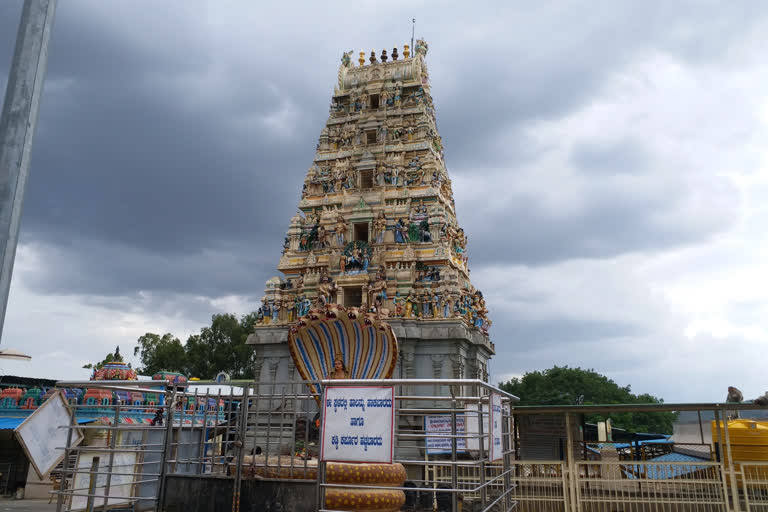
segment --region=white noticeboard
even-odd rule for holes
[[[20,425],[15,429],[15,433],[38,477],[42,480],[63,460],[65,453],[63,447],[67,445],[68,429],[59,427],[70,427],[72,420],[72,412],[60,390],[51,396]],[[84,439],[80,429],[73,429],[71,446],[77,446]]]
[[[111,467],[109,463],[110,452],[91,452],[83,453],[78,457],[77,468],[73,484],[74,493],[71,499],[70,510],[75,511],[87,509],[87,497],[90,480],[90,472],[94,457],[99,457],[99,466],[96,478],[94,495],[101,496],[94,498],[94,509],[98,511],[104,502],[104,496],[106,489],[107,473],[112,472],[107,507],[111,507],[128,504],[132,501],[130,497],[134,496],[133,489],[135,477],[138,452],[134,451],[127,451],[123,452],[114,452],[114,460]]]
[[[490,397],[491,412],[490,417],[490,437],[491,441],[490,452],[490,460],[493,461],[500,460],[503,454],[502,427],[502,398],[500,394],[491,392]]]
[[[425,432],[428,434],[432,433],[437,434],[452,434],[451,415],[429,415],[425,417]],[[448,437],[434,437],[426,436],[426,446],[427,454],[441,454],[452,453],[452,438]],[[456,415],[456,435],[465,433],[464,417],[461,413]],[[466,452],[466,439],[460,436],[457,440],[457,452]]]
[[[467,449],[471,451],[479,451],[479,431],[478,412],[477,404],[466,404],[465,409],[466,410],[465,417],[466,433],[468,434],[467,441]],[[489,446],[489,431],[490,431],[488,407],[484,404],[483,409],[483,447],[487,455]]]
[[[322,441],[321,460],[337,462],[368,462],[391,463],[393,458],[394,390],[392,386],[349,387],[345,386],[333,386],[325,388],[323,405]]]

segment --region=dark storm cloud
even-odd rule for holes
[[[544,210],[530,197],[510,195],[505,211],[476,211],[463,223],[469,236],[470,263],[480,264],[493,263],[521,263],[531,265],[543,265],[573,258],[587,258],[608,259],[631,251],[650,251],[683,246],[702,241],[730,226],[735,218],[735,210],[724,210],[723,215],[704,222],[688,222],[674,218],[675,199],[669,196],[645,197],[632,194],[631,190],[618,191],[614,194],[591,195],[584,210],[566,215],[556,215]],[[725,188],[723,192],[737,204],[738,199],[734,190]],[[669,221],[660,221],[659,216],[667,213]]]
[[[23,218],[22,241],[58,250],[36,282],[40,290],[108,294],[132,293],[139,289],[172,290],[213,295],[261,287],[278,260],[280,243],[298,202],[300,187],[325,118],[340,52],[353,45],[390,42],[403,20],[395,9],[384,9],[365,28],[352,23],[344,34],[329,29],[339,17],[321,6],[313,13],[309,3],[299,18],[293,9],[261,6],[246,47],[228,33],[238,22],[236,10],[198,6],[186,11],[173,4],[74,2],[60,3],[52,39],[48,74]],[[662,2],[637,8],[606,3],[598,9],[591,3],[555,4],[528,10],[495,8],[483,13],[459,2],[444,13],[425,6],[414,12],[433,49],[428,57],[441,133],[446,140],[448,165],[460,167],[464,173],[485,173],[489,164],[512,166],[529,162],[548,149],[531,141],[522,130],[533,120],[556,119],[595,99],[603,82],[639,53],[656,48],[693,60],[707,61],[720,53],[735,34],[750,24],[748,8],[672,7]],[[510,206],[506,233],[475,212],[463,220],[473,244],[473,260],[553,261],[576,256],[606,257],[619,252],[693,240],[703,234],[674,224],[656,230],[647,217],[659,205],[597,197],[585,212],[563,221],[544,214],[534,198],[523,198]],[[7,50],[0,58],[0,76],[7,68],[21,2],[0,4],[0,34]],[[574,152],[574,162],[598,167],[623,158],[628,166],[634,165],[625,148],[583,148]],[[280,131],[282,109],[294,112]],[[226,248],[239,253],[216,259]],[[241,276],[233,277],[216,269],[217,265]],[[697,24],[702,30],[684,30]]]
[[[733,39],[741,36],[766,15],[754,4],[727,5],[716,3],[685,3],[646,2],[642,6],[617,2],[567,2],[543,5],[524,11],[517,9],[496,13],[495,30],[476,28],[484,36],[470,40],[461,40],[459,46],[441,58],[442,68],[430,67],[441,133],[446,143],[448,164],[481,173],[486,165],[513,164],[526,160],[532,149],[526,141],[500,144],[500,136],[510,139],[524,138],[523,129],[532,122],[561,117],[594,99],[606,79],[621,71],[637,56],[657,52],[665,52],[694,65],[710,63],[725,53]],[[467,81],[477,82],[478,87],[467,90]],[[476,24],[494,24],[486,18]],[[465,22],[472,29],[473,15]]]

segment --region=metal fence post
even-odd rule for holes
[[[322,460],[324,440],[322,432],[325,421],[325,413],[326,409],[325,402],[324,390],[321,384],[317,384],[317,389],[321,397],[321,422],[319,434],[319,446],[317,470],[317,485],[316,489],[317,509],[320,510],[325,508],[325,502],[324,498],[325,494],[323,485],[325,482],[326,462]]]
[[[730,480],[730,487],[733,503],[733,509],[735,512],[739,512],[740,508],[740,499],[735,476],[734,465],[731,448],[728,425],[728,419],[726,410],[723,408],[723,416],[724,434],[727,453],[727,462]]]
[[[250,384],[246,384],[243,388],[242,400],[241,405],[239,427],[235,445],[238,451],[235,472],[235,477],[233,485],[233,491],[232,512],[239,512],[240,506],[240,495],[242,479],[242,468],[244,457],[246,435],[247,433],[247,420],[248,404],[250,388]]]
[[[575,512],[579,512],[580,508],[580,504],[578,498],[578,475],[573,455],[572,422],[571,413],[565,413],[566,433],[566,460],[570,494],[571,496],[571,509]]]
[[[504,510],[508,510],[511,504],[509,493],[511,489],[510,462],[511,452],[510,448],[511,446],[510,431],[512,430],[510,427],[511,414],[507,414],[506,420],[502,422],[502,443],[503,457],[504,487],[503,492],[505,495],[504,502]]]
[[[478,387],[478,395],[479,399],[477,407],[478,423],[478,428],[479,440],[478,447],[480,459],[480,473],[481,495],[481,502],[484,509],[487,502],[487,489],[485,485],[486,481],[486,460],[487,454],[484,445],[485,437],[484,426],[483,399],[481,395],[481,389]],[[488,395],[489,399],[489,427],[491,422],[490,413],[490,395]],[[489,448],[490,450],[492,440],[489,439]]]
[[[118,427],[120,419],[119,414],[120,406],[119,401],[115,408],[115,415],[114,415],[109,447],[110,449],[108,467],[106,478],[102,510],[107,510],[109,492],[111,485],[112,474],[114,471],[114,459],[116,442],[116,438],[119,431]],[[118,401],[117,396],[114,400]]]
[[[76,411],[74,407],[72,407],[72,413],[70,427],[68,430],[67,443],[65,449],[65,457],[63,463],[63,467],[61,483],[59,493],[57,497],[57,512],[62,512],[62,508],[65,498],[67,475],[69,471],[69,461],[72,449],[72,437],[74,428],[76,428]],[[74,473],[73,475],[73,483],[74,481]]]
[[[451,468],[451,487],[455,490],[458,486],[458,479],[456,463],[457,461],[457,431],[456,424],[457,412],[456,414],[457,403],[455,390],[453,386],[449,386],[451,397],[451,459],[452,463]],[[452,510],[454,512],[458,512],[458,496],[456,492],[451,492]],[[465,413],[465,433],[467,429],[467,419]]]
[[[93,512],[94,509],[95,493],[99,470],[100,458],[97,456],[93,456],[90,472],[88,492],[86,508],[86,512]]]
[[[158,510],[161,512],[165,509],[166,481],[168,457],[172,444],[173,421],[175,404],[176,388],[174,384],[172,391],[169,405],[167,390],[165,393],[165,405],[167,413],[166,418],[167,423],[165,429],[164,449],[161,457],[160,472],[158,484]]]

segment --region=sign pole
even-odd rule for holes
[[[0,338],[4,322],[19,232],[22,208],[28,175],[33,138],[36,128],[40,102],[47,65],[49,40],[56,8],[56,0],[26,0],[23,7],[14,54],[10,70],[0,124]]]

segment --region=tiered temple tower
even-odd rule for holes
[[[400,344],[400,357],[394,378],[488,378],[487,363],[495,352],[487,334],[490,323],[482,294],[470,284],[466,236],[457,221],[453,196],[435,116],[425,59],[428,49],[426,42],[418,39],[413,56],[405,44],[402,59],[394,48],[390,57],[384,49],[378,58],[373,50],[366,64],[365,52],[360,52],[357,66],[352,63],[352,51],[343,55],[327,122],[321,132],[314,159],[305,178],[297,215],[291,219],[278,269],[285,276],[268,279],[256,331],[247,341],[256,349],[255,379],[262,381],[282,381],[299,379],[287,347],[288,326],[311,309],[331,303],[377,312],[392,326]]]

